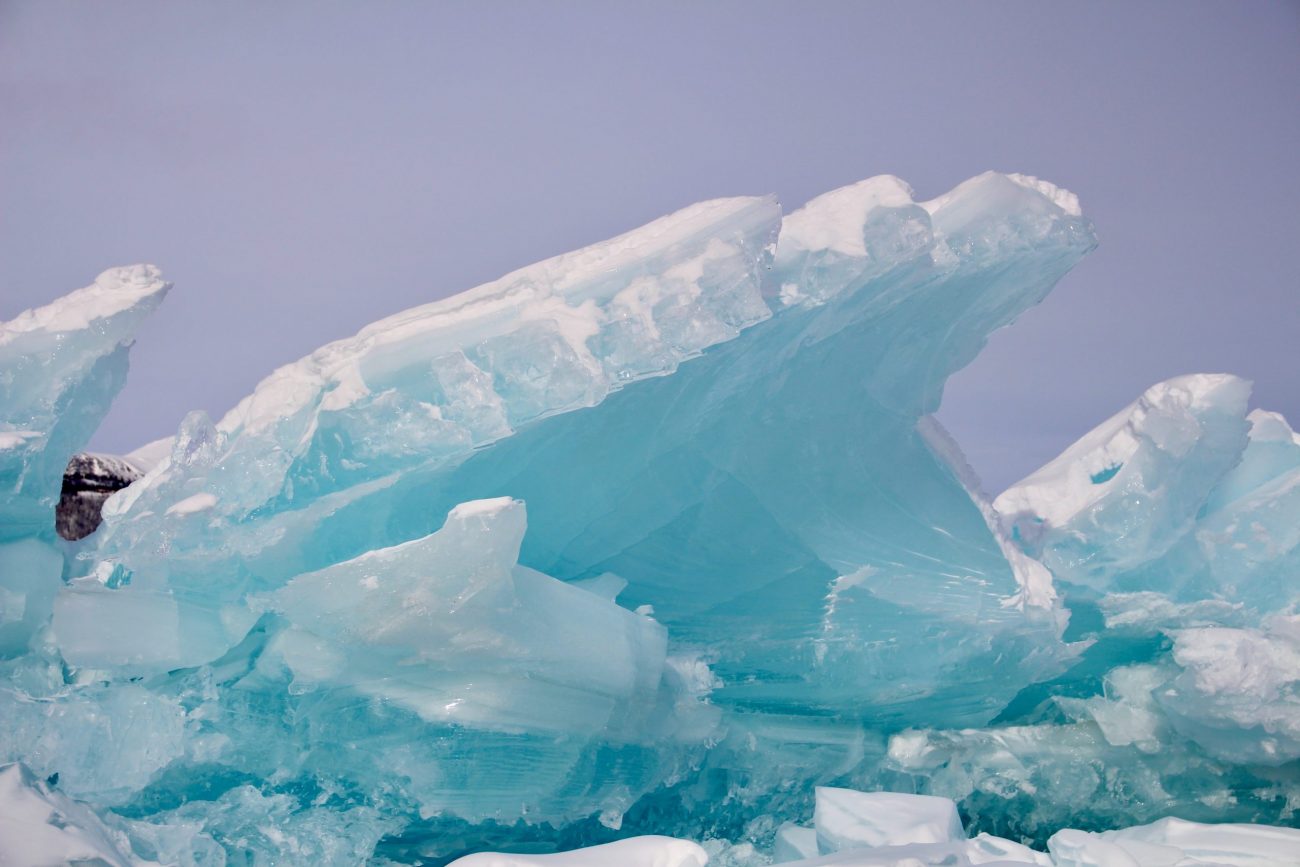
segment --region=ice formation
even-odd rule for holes
[[[122,383],[131,333],[167,290],[151,267],[107,271],[93,286],[0,327],[0,763],[0,814],[36,828],[33,846],[0,839],[0,863],[97,858],[108,864],[402,863],[491,865],[1032,864],[1222,863],[1281,864],[1297,832],[1243,825],[1217,831],[1184,821],[1108,831],[1169,816],[1200,822],[1293,824],[1300,801],[1300,630],[1295,577],[1300,545],[1300,442],[1281,416],[1247,409],[1249,384],[1228,375],[1187,376],[1158,385],[1040,471],[990,502],[933,415],[947,377],[976,356],[988,335],[1040,300],[1095,241],[1073,195],[1029,176],[985,174],[923,203],[898,178],[878,177],[825,194],[785,217],[771,197],[706,201],[616,238],[376,323],[275,372],[218,422],[193,412],[172,438],[144,446],[121,464],[146,473],[103,502],[103,524],[83,541],[59,541],[53,529],[64,473]]]

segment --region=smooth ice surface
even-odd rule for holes
[[[0,494],[0,761],[23,763],[21,797],[85,811],[66,827],[108,834],[121,857],[168,864],[485,863],[643,863],[757,867],[779,856],[829,864],[1048,863],[1041,847],[1062,827],[1090,832],[1164,818],[1294,824],[1300,751],[1296,565],[1300,540],[1300,442],[1282,417],[1248,409],[1249,384],[1228,375],[1191,375],[1157,385],[1041,471],[991,500],[935,418],[947,377],[974,358],[990,333],[1038,302],[1095,241],[1073,195],[1032,177],[988,173],[924,203],[899,178],[878,177],[823,195],[785,217],[770,197],[700,203],[614,239],[531,266],[464,294],[389,317],[275,372],[218,423],[192,412],[174,435],[127,456],[147,474],[105,501],[101,528],[76,544],[55,539],[50,467],[64,468],[120,384],[132,328],[166,289],[150,267],[132,268],[4,328],[49,353],[45,369],[5,354],[5,443],[15,483]]]

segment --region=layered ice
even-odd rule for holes
[[[132,331],[167,289],[150,267],[112,271],[91,288],[4,326],[0,441],[0,755],[15,803],[107,863],[387,863],[700,865],[1053,863],[1093,863],[1120,843],[1090,833],[1174,815],[1197,821],[1294,822],[1299,754],[1300,639],[1296,622],[1300,443],[1280,415],[1248,410],[1249,384],[1228,375],[1187,376],[1158,385],[1045,468],[991,501],[934,415],[947,377],[973,359],[990,333],[1038,302],[1095,241],[1073,195],[1034,177],[986,173],[929,202],[890,176],[828,192],[785,217],[771,197],[707,201],[621,236],[373,324],[275,372],[218,422],[192,412],[173,435],[122,459],[140,477],[103,501],[103,524],[80,543],[58,542],[53,531],[62,475],[120,384]],[[1131,837],[1200,859],[1197,832]],[[1251,847],[1213,850],[1224,864]]]

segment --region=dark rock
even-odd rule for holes
[[[123,457],[79,452],[71,458],[64,472],[61,496],[56,512],[56,530],[61,537],[70,541],[76,541],[89,535],[100,525],[103,502],[112,494],[124,488],[143,475],[143,469]]]

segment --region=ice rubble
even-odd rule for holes
[[[144,447],[133,460],[149,472],[105,503],[101,529],[75,545],[55,540],[53,513],[63,465],[82,445],[122,380],[130,334],[167,289],[149,267],[109,271],[90,289],[0,326],[0,480],[0,756],[16,799],[49,804],[74,841],[100,841],[108,863],[440,863],[492,847],[536,854],[471,856],[472,864],[618,863],[756,865],[796,856],[827,864],[1050,862],[1009,838],[1052,841],[1057,863],[1103,864],[1119,838],[1073,834],[1172,815],[1209,821],[1292,822],[1300,800],[1300,642],[1296,602],[1300,443],[1280,416],[1246,410],[1249,385],[1230,376],[1188,376],[1159,385],[1041,471],[990,502],[934,418],[946,378],[1054,284],[1095,242],[1073,195],[1029,176],[984,174],[927,203],[896,178],[874,178],[824,195],[784,218],[770,197],[707,201],[622,236],[377,323],[276,372],[219,422],[191,413],[173,438]],[[1135,830],[1122,839],[1174,849],[1182,843]],[[573,857],[545,853],[609,844]]]
[[[702,860],[710,848],[723,857],[722,864],[778,864],[794,867],[969,867],[976,865],[1033,865],[1048,867],[1277,867],[1300,862],[1300,830],[1252,825],[1206,825],[1169,818],[1147,825],[1099,833],[1065,829],[1053,835],[1047,843],[1048,853],[983,833],[967,838],[952,801],[924,796],[817,788],[813,827],[783,825],[772,859],[744,856],[741,862],[731,857],[739,846],[723,849],[662,837],[639,837],[577,851],[538,856],[483,853],[457,860],[451,867],[578,867],[601,865],[688,867],[719,862]]]

